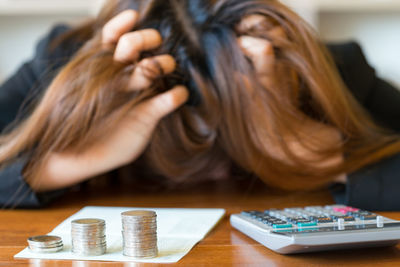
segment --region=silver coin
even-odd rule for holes
[[[63,245],[58,246],[45,248],[41,248],[29,246],[29,248],[32,252],[37,253],[53,253],[61,251],[63,249]]]
[[[121,217],[122,221],[129,221],[133,222],[138,221],[147,221],[151,222],[156,220],[157,218],[156,216],[148,217],[131,216],[123,216]]]
[[[143,240],[136,241],[132,240],[128,240],[124,239],[123,242],[125,244],[135,246],[152,244],[156,244],[157,243],[157,239],[147,240],[141,241]]]
[[[123,254],[125,256],[126,256],[139,259],[152,258],[154,258],[158,256],[158,251],[155,251],[147,253],[141,254],[143,253],[137,253],[130,251],[125,251],[124,249]]]
[[[106,239],[106,237],[105,236],[101,237],[93,238],[95,237],[85,236],[73,236],[72,239],[75,240],[76,240],[84,242],[99,242]]]
[[[144,235],[153,235],[157,234],[157,229],[149,230],[138,230],[126,229],[122,229],[122,233],[126,235],[134,235],[138,234],[139,236],[139,234]]]
[[[128,222],[132,223],[139,222],[146,222],[151,223],[156,221],[156,217],[140,218],[142,217],[122,217],[122,222]]]
[[[155,211],[147,210],[130,210],[132,211],[128,211],[121,213],[122,218],[123,217],[153,217],[157,216]]]
[[[52,243],[37,243],[29,242],[27,243],[31,246],[38,247],[40,248],[41,247],[53,247],[58,246],[63,244],[63,243],[61,240],[60,242]]]
[[[154,211],[142,210],[134,210],[132,211],[128,211],[121,214],[122,222],[123,251],[123,255],[130,257],[137,258],[152,258],[156,257],[158,253],[157,242],[157,216]]]
[[[39,235],[41,236],[37,236],[29,237],[27,241],[28,241],[29,244],[42,246],[46,246],[55,244],[62,243],[62,241],[61,237],[48,235]]]
[[[91,218],[84,218],[82,219],[77,219],[71,222],[72,224],[81,225],[105,225],[105,221],[103,219]]]
[[[154,258],[158,256],[158,252],[153,252],[145,254],[137,254],[130,251],[123,251],[123,255],[126,256],[136,258]]]
[[[63,249],[63,245],[61,237],[55,236],[46,235],[43,235],[39,236],[29,237],[27,241],[28,241],[29,248],[32,252],[37,253],[52,253],[57,252]]]
[[[136,229],[134,228],[142,229],[140,228],[146,229],[157,228],[157,224],[155,223],[144,222],[146,221],[142,222],[136,223],[123,222],[122,227],[129,228],[131,228]]]
[[[123,229],[144,230],[150,230],[157,229],[157,224],[142,223],[138,224],[133,224],[126,223],[122,224],[122,226]]]
[[[71,245],[74,247],[79,248],[77,247],[88,248],[94,248],[99,247],[106,246],[107,243],[105,242],[96,244],[92,244],[78,243],[75,242]]]
[[[83,233],[97,233],[95,232],[105,231],[105,227],[104,226],[100,228],[79,228],[73,227],[72,226],[71,231],[78,233],[76,234]]]
[[[145,254],[152,253],[158,250],[156,249],[158,248],[148,248],[140,250],[138,250],[135,248],[125,247],[124,249],[125,251],[129,251],[133,253],[140,254]]]
[[[134,232],[155,232],[157,231],[157,227],[155,224],[154,226],[150,226],[145,223],[137,225],[132,225],[126,224],[122,225],[122,230],[124,230]]]
[[[138,253],[135,251],[128,250],[124,250],[123,253],[124,255],[132,257],[156,257],[158,253],[158,251],[150,251],[143,253]]]
[[[87,218],[83,218],[85,219],[78,219],[71,222],[72,226],[75,228],[85,228],[83,229],[90,228],[99,228],[105,226],[105,221],[101,219]]]
[[[74,248],[72,248],[72,252],[75,254],[85,256],[98,256],[102,255],[106,253],[106,248],[102,247],[101,248],[89,250],[78,250]]]
[[[124,221],[123,220],[122,225],[125,225],[133,227],[155,227],[157,226],[156,221],[147,221],[143,220],[145,221]]]
[[[92,245],[79,244],[75,244],[71,247],[78,249],[78,248],[81,249],[87,249],[87,250],[100,248],[107,247],[106,243],[102,243],[104,244]]]
[[[157,251],[157,248],[149,248],[143,249],[139,251],[135,249],[129,248],[131,247],[126,247],[125,250],[128,251],[137,252],[138,254],[142,253],[143,254],[152,252]]]
[[[105,237],[105,236],[104,232],[102,235],[89,234],[85,235],[85,234],[78,235],[72,234],[73,237],[77,239],[101,239]]]
[[[153,248],[157,246],[157,242],[150,242],[145,244],[143,243],[135,243],[137,244],[131,243],[124,243],[124,247],[135,248],[139,248],[148,249]]]
[[[124,243],[129,243],[127,244],[131,243],[134,244],[141,243],[145,243],[156,242],[157,240],[157,238],[140,239],[129,239],[123,238]]]
[[[134,244],[141,243],[145,243],[156,242],[157,240],[157,238],[140,239],[131,239],[123,238],[123,242],[128,244],[130,243]]]
[[[126,248],[125,248],[123,252],[125,253],[123,254],[128,254],[133,256],[134,255],[142,256],[147,255],[152,255],[157,253],[159,251],[155,250],[149,250],[141,252],[139,252],[135,249],[133,250]]]
[[[41,250],[52,249],[56,248],[63,247],[63,246],[62,242],[61,244],[54,245],[45,247],[46,246],[37,246],[29,245],[29,248],[32,250]]]
[[[139,238],[145,238],[149,237],[156,236],[156,231],[155,233],[151,233],[135,232],[123,232],[123,236],[127,237],[130,238],[128,237]]]
[[[134,243],[134,242],[123,241],[123,244],[127,246],[133,247],[133,246],[137,247],[152,246],[156,245],[157,243],[157,242],[155,239],[154,241],[144,242],[138,242]]]
[[[155,233],[157,232],[157,228],[156,227],[148,228],[140,226],[141,227],[132,227],[125,225],[122,227],[122,231],[124,232],[135,233]]]
[[[71,248],[75,251],[89,251],[96,250],[96,251],[100,249],[105,249],[108,247],[105,245],[101,245],[103,246],[95,246],[91,247],[81,246],[74,246]]]
[[[105,221],[101,219],[89,218],[73,220],[71,223],[72,249],[72,253],[80,255],[89,256],[101,255],[105,253],[107,245],[106,242],[105,228],[106,226]]]

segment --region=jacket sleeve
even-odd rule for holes
[[[4,132],[6,128],[10,128],[11,124],[18,118],[22,117],[30,111],[26,111],[22,112],[23,106],[29,106],[30,102],[34,101],[36,96],[44,91],[55,75],[58,68],[67,62],[64,56],[64,51],[61,51],[62,47],[58,48],[51,52],[49,48],[51,41],[55,38],[68,30],[67,26],[60,25],[56,27],[44,38],[37,45],[34,58],[20,67],[18,71],[3,84],[0,87],[0,132]],[[39,207],[49,202],[54,196],[58,195],[63,191],[58,191],[42,194],[38,194],[33,191],[25,181],[23,176],[22,171],[28,159],[25,156],[17,159],[12,163],[2,167],[0,170],[0,207],[7,208],[12,208],[19,207],[30,208]]]
[[[346,84],[354,96],[378,124],[400,134],[400,91],[388,83],[377,77],[375,71],[368,63],[359,45],[355,43],[351,43],[341,46],[329,46],[339,70]],[[336,202],[369,210],[400,210],[400,196],[398,193],[400,190],[400,154],[366,167],[348,175],[348,180],[346,185],[335,185],[332,189]]]
[[[375,70],[368,63],[360,46],[354,42],[338,45],[329,45],[328,47],[332,54],[339,71],[345,83],[352,94],[356,99],[369,113],[377,124],[400,133],[400,90],[387,82],[377,77]]]

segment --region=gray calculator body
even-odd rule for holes
[[[263,212],[255,211],[246,211],[239,214],[233,214],[230,218],[231,225],[238,230],[262,244],[268,248],[278,253],[287,254],[328,250],[368,247],[385,246],[389,246],[397,244],[400,239],[400,221],[393,220],[370,212],[340,205],[333,205],[329,206],[318,206],[302,208],[290,208],[282,210],[268,210]]]

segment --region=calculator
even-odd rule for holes
[[[234,214],[230,216],[230,222],[233,227],[272,250],[281,254],[288,254],[329,250],[368,247],[388,246],[395,245],[400,241],[400,221],[393,220],[368,211],[352,207],[341,205],[328,205],[326,206],[314,206],[279,209],[271,209],[263,211],[244,211],[239,214]]]

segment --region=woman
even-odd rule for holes
[[[339,75],[327,52],[303,21],[286,7],[276,1],[208,0],[190,1],[176,0],[121,0],[108,2],[97,19],[76,29],[68,30],[57,28],[39,47],[39,56],[3,86],[1,99],[6,119],[3,125],[8,125],[23,101],[30,103],[19,124],[7,131],[0,139],[0,161],[3,168],[0,179],[3,201],[6,206],[38,206],[52,192],[81,182],[97,175],[142,159],[139,168],[146,168],[171,179],[179,180],[211,175],[214,170],[234,165],[257,175],[269,185],[291,190],[319,188],[338,180],[346,181],[346,174],[355,173],[356,178],[348,177],[347,202],[364,208],[394,208],[383,199],[377,207],[373,206],[361,195],[354,194],[354,182],[358,186],[375,181],[387,182],[388,177],[365,177],[362,168],[381,162],[381,169],[389,170],[400,159],[393,157],[400,152],[400,139],[398,135],[377,125],[351,95]],[[49,86],[44,81],[50,81],[51,77],[43,78],[43,68],[55,63],[54,69],[62,68]],[[43,92],[41,97],[27,98],[29,87],[37,80]],[[360,56],[352,56],[359,60],[361,74],[373,75],[374,83],[380,83]],[[378,92],[389,91],[393,102],[399,95],[395,90],[382,83]],[[393,118],[394,127],[400,116],[397,108],[392,115],[384,114],[388,121]],[[370,86],[360,86],[356,83],[355,93],[368,89],[367,95],[371,95]],[[18,84],[23,75],[33,75],[28,84]],[[353,44],[348,50],[359,52]]]

